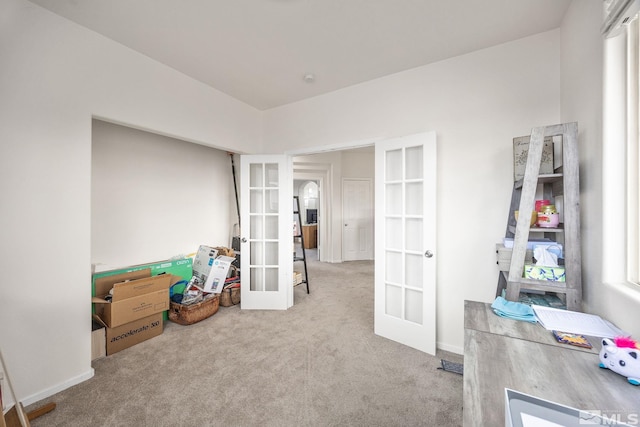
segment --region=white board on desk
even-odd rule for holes
[[[636,419],[637,414],[628,414],[615,413],[605,414],[596,409],[590,410],[581,410],[546,400],[510,389],[505,388],[505,427],[582,427],[586,425],[603,425],[621,427],[631,427],[625,423],[627,417],[633,423]]]

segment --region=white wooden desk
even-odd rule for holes
[[[508,388],[582,410],[599,410],[609,413],[640,414],[640,387],[629,384],[625,378],[608,370],[599,368],[599,341],[589,338],[595,349],[588,349],[557,343],[550,332],[537,324],[502,318],[493,313],[489,304],[465,301],[464,388],[463,394],[464,402],[463,418],[465,426],[503,426],[505,420],[504,389]]]

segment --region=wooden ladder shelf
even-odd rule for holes
[[[556,293],[565,299],[567,309],[574,311],[582,311],[582,295],[580,229],[578,134],[577,123],[561,124],[534,128],[531,133],[524,177],[514,184],[505,237],[511,237],[514,241],[508,271],[501,271],[498,280],[497,296],[506,288],[506,299],[517,302],[523,289]],[[528,242],[531,234],[562,243],[564,258],[565,282],[530,279],[523,277]],[[563,222],[556,228],[530,227],[530,219],[534,208],[536,193],[542,186],[543,199],[558,200],[554,204],[562,206]],[[544,143],[547,137],[554,137],[554,144],[560,144],[562,153],[562,165],[551,174],[539,174]],[[516,222],[514,216],[514,210],[519,210],[519,216]]]
[[[30,421],[47,413],[55,409],[57,404],[50,402],[27,413],[24,409],[23,405],[17,398],[11,382],[7,368],[1,350],[0,353],[0,427],[30,427]],[[4,412],[2,397],[2,384],[5,380],[14,403],[12,407],[5,413]]]

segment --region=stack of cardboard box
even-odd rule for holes
[[[193,258],[182,258],[94,273],[92,279],[92,295],[94,327],[92,333],[92,360],[112,354],[163,333],[163,321],[168,319],[167,311],[170,307],[170,287],[181,281],[187,282],[195,276],[200,277],[204,292],[221,293],[231,264],[234,260],[232,251],[226,248],[201,245]],[[231,251],[230,256],[218,255],[226,251]],[[177,285],[171,290],[176,290],[181,285]]]
[[[132,272],[117,274],[96,279],[94,283],[96,296],[92,298],[95,312],[93,316],[98,323],[104,326],[106,349],[106,356],[161,334],[163,330],[163,312],[169,309],[169,287],[182,278],[168,274],[151,276],[151,268]]]

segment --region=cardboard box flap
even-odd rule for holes
[[[113,284],[113,290],[112,301],[115,302],[164,289],[168,290],[171,284],[172,275],[167,274],[160,275]]]
[[[95,280],[95,295],[100,296],[104,296],[108,294],[110,289],[117,283],[126,281],[127,280],[134,280],[149,277],[151,277],[151,268],[142,269],[142,270],[103,277]]]
[[[108,327],[106,323],[103,321],[101,317],[96,314],[92,314],[92,319],[101,325],[105,327]]]
[[[186,279],[180,276],[169,274],[169,275],[171,278],[170,285],[172,286],[177,283],[181,281],[187,281]]]

